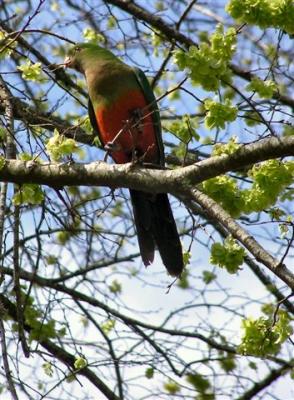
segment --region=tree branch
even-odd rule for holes
[[[58,346],[49,340],[42,339],[39,343],[50,353],[56,358],[63,363],[69,367],[76,374],[81,375],[85,377],[96,387],[102,392],[107,399],[112,400],[120,400],[109,388],[91,369],[87,367],[77,370],[74,365],[75,361],[75,356],[74,356],[62,348]],[[0,300],[7,312],[10,317],[16,321],[17,321],[17,313],[15,305],[2,294],[0,294]],[[30,333],[30,327],[27,325],[25,325],[25,329]]]
[[[29,348],[25,338],[24,327],[24,307],[19,279],[19,240],[20,218],[20,205],[14,205],[13,210],[14,223],[13,226],[13,256],[14,274],[13,278],[14,282],[14,290],[16,297],[16,303],[18,327],[19,338],[22,346],[23,351],[26,357],[29,357]],[[10,98],[10,93],[1,76],[0,79],[0,86],[1,96],[4,101],[7,134],[6,141],[6,155],[7,159],[16,160],[16,148],[15,141],[14,122],[13,107]],[[18,189],[17,185],[14,185],[13,191],[14,195]]]
[[[7,160],[0,171],[0,181],[8,181],[18,183],[34,183],[47,185],[59,188],[68,185],[88,185],[118,187],[126,187],[153,193],[167,192],[179,197],[185,195],[188,200],[193,200],[200,204],[212,218],[220,221],[232,235],[236,238],[253,254],[256,259],[262,263],[287,284],[290,288],[294,289],[294,275],[283,266],[268,253],[244,230],[214,201],[199,191],[191,188],[205,180],[233,170],[239,169],[253,163],[273,157],[289,156],[294,154],[294,137],[286,137],[282,140],[274,137],[260,141],[256,143],[243,146],[231,155],[224,155],[210,158],[199,162],[193,165],[171,171],[151,169],[141,169],[131,164],[115,165],[110,165],[102,162],[86,164],[39,164],[33,161]]]
[[[156,15],[150,13],[138,5],[137,6],[134,2],[121,0],[107,0],[106,2],[113,5],[141,20],[160,31],[163,34],[172,42],[176,41],[187,48],[194,46],[198,47],[198,44],[188,37],[180,32],[172,26],[167,24],[162,18]],[[250,72],[244,70],[239,66],[231,62],[230,67],[234,74],[240,77],[245,80],[250,81],[256,76]],[[285,95],[281,95],[277,90],[272,97],[278,100],[293,109],[294,107],[294,99]]]
[[[268,268],[294,291],[294,275],[291,271],[287,269],[285,265],[281,265],[279,261],[273,257],[246,231],[217,203],[205,194],[196,189],[190,189],[182,193],[181,196],[187,196],[188,200],[194,197],[194,201],[202,206],[205,210],[208,216],[220,222],[232,236],[242,243],[245,248],[260,262]]]
[[[52,132],[56,129],[63,135],[70,138],[74,138],[76,140],[81,143],[88,144],[92,144],[94,136],[88,134],[82,129],[78,126],[74,126],[68,123],[61,118],[54,116],[49,113],[43,113],[35,108],[29,105],[17,98],[13,96],[10,91],[10,100],[13,107],[14,119],[23,121],[27,126],[37,126],[43,129],[48,130]],[[5,114],[5,109],[4,104],[0,101],[0,114]],[[1,93],[0,94],[0,100],[3,100]]]
[[[3,310],[3,306],[4,305],[0,304],[0,338],[2,350],[3,367],[4,367],[5,374],[7,381],[8,388],[11,394],[13,400],[18,400],[17,392],[16,391],[12,377],[9,365],[7,349],[6,342],[5,333],[5,329],[3,321],[3,317],[5,314],[5,310]]]
[[[282,303],[288,312],[294,314],[294,305],[289,299],[285,298],[285,295],[278,288],[270,277],[264,273],[260,266],[247,254],[244,258],[244,261],[261,282],[273,296],[275,296],[278,301]],[[206,211],[194,202],[190,201],[188,203],[186,202],[187,207],[192,211],[194,215],[200,215],[204,219],[208,219],[208,222],[210,222]],[[211,222],[216,230],[221,236],[222,238],[226,238],[228,234],[227,229],[218,221],[213,218]],[[185,202],[184,198],[178,196],[179,200]]]
[[[76,290],[68,287],[63,284],[58,284],[54,282],[54,280],[42,277],[24,270],[21,270],[21,278],[34,283],[41,287],[51,288],[61,293],[64,293],[72,297],[73,301],[81,301],[103,310],[107,313],[119,319],[129,326],[137,326],[157,332],[164,333],[168,335],[175,336],[198,339],[207,344],[214,349],[224,351],[235,354],[237,350],[232,346],[217,342],[213,339],[205,336],[196,332],[190,332],[182,330],[168,329],[163,327],[150,324],[128,316],[123,314],[111,307],[95,298]],[[11,277],[13,272],[10,268],[3,267],[3,272]],[[1,293],[0,295],[0,302],[1,300]]]
[[[4,165],[0,171],[0,181],[5,181],[17,183],[34,183],[57,187],[76,185],[93,186],[124,187],[157,193],[162,192],[176,193],[183,188],[198,184],[206,180],[228,172],[238,170],[252,164],[274,158],[294,155],[294,136],[281,138],[272,137],[252,144],[242,146],[233,154],[212,157],[189,166],[172,170],[163,170],[147,168],[139,168],[131,163],[120,165],[107,164],[103,162],[95,162],[87,164],[60,163],[56,164],[50,163],[42,164],[32,161],[6,160]]]
[[[287,366],[285,365],[271,371],[265,378],[260,381],[255,383],[252,387],[241,396],[236,399],[237,400],[249,400],[255,398],[255,396],[259,393],[264,389],[270,385],[276,380],[291,370],[291,366]]]

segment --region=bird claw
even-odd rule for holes
[[[105,150],[109,152],[119,151],[121,149],[119,145],[117,143],[111,142],[107,142],[104,147]]]

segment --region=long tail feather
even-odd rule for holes
[[[145,265],[151,264],[154,258],[154,250],[156,245],[166,268],[170,275],[175,276],[179,276],[183,269],[183,260],[182,249],[175,222],[168,198],[167,194],[163,193],[155,195],[133,190],[130,191],[133,206],[135,223],[137,231],[139,245],[142,258]]]

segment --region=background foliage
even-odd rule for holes
[[[1,353],[0,396],[16,399],[161,399],[170,398],[201,399],[293,399],[293,350],[292,331],[294,278],[290,270],[293,263],[293,198],[294,154],[293,125],[293,33],[294,5],[292,0],[135,1],[111,0],[14,1],[1,0],[0,17],[0,136],[1,144],[0,171],[1,181],[0,208],[1,275],[0,312]],[[61,67],[69,45],[80,41],[92,41],[110,49],[127,63],[141,68],[149,78],[159,102],[168,171],[137,171],[124,166],[110,167],[102,163],[96,168],[92,161],[103,160],[105,155],[92,131],[87,114],[87,91],[83,76]],[[186,267],[182,278],[173,283],[166,274],[159,258],[146,270],[141,264],[126,187],[157,191],[164,190],[172,194],[172,203],[183,245]]]

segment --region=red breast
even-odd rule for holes
[[[147,162],[157,163],[159,160],[159,154],[152,116],[143,94],[138,90],[132,90],[118,98],[110,105],[102,107],[100,106],[95,109],[95,113],[100,133],[100,139],[105,146],[108,143],[112,143],[115,150],[110,153],[116,163],[124,163],[132,161],[132,155],[136,152],[137,156],[144,156],[144,161]]]

